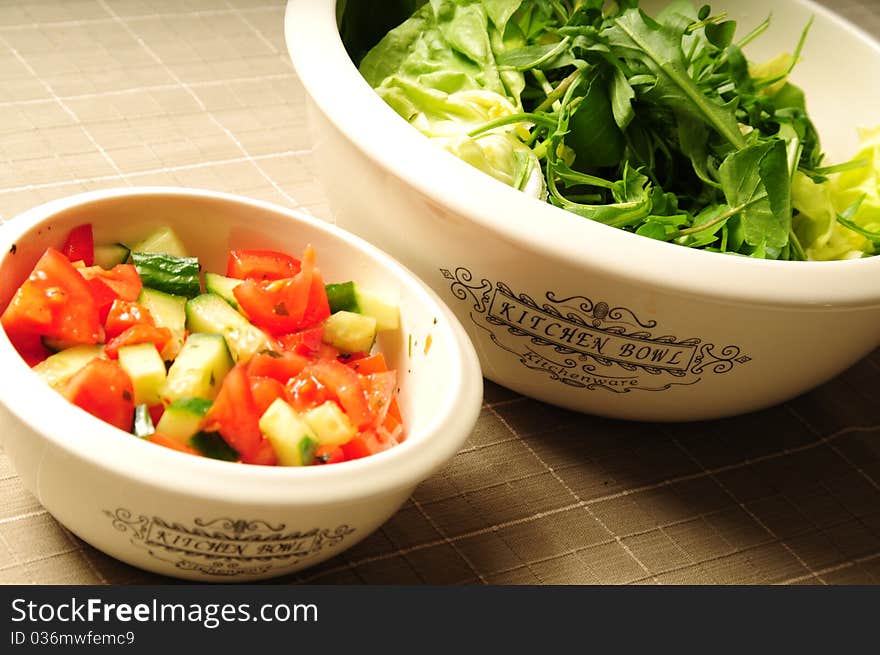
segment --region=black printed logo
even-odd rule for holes
[[[262,574],[274,568],[288,567],[302,560],[313,557],[326,549],[335,548],[356,531],[345,524],[332,528],[313,528],[305,531],[288,529],[285,524],[274,524],[258,519],[217,518],[209,520],[195,518],[191,525],[167,521],[159,517],[136,514],[125,508],[118,508],[112,511],[104,509],[104,514],[110,518],[115,529],[130,535],[131,543],[147,550],[152,557],[171,563],[178,569],[228,577],[233,576]]]
[[[553,379],[569,386],[625,393],[635,390],[662,391],[674,386],[697,384],[705,373],[719,374],[728,372],[737,364],[744,364],[752,359],[734,345],[720,347],[697,338],[684,338],[658,333],[656,321],[642,321],[628,308],[590,299],[583,295],[559,297],[552,291],[545,292],[545,301],[537,302],[527,295],[515,293],[504,281],[476,280],[468,268],[458,267],[453,271],[441,269],[442,276],[451,281],[450,288],[455,297],[471,304],[470,319],[479,328],[487,332],[493,343],[516,356],[525,367],[544,372]]]

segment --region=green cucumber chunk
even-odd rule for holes
[[[337,348],[344,353],[369,352],[375,340],[377,331],[377,323],[373,317],[346,311],[340,311],[328,317],[323,324],[322,340],[327,343]]]
[[[163,401],[169,404],[179,399],[196,397],[212,400],[216,397],[223,379],[232,367],[233,363],[228,351],[225,340],[218,334],[193,333],[186,340],[180,352],[169,369],[166,382],[162,392]]]
[[[240,284],[242,280],[226,277],[215,273],[207,272],[205,275],[205,286],[206,292],[215,294],[219,296],[237,310],[239,309],[239,305],[233,293],[233,289]]]
[[[190,332],[203,332],[223,335],[235,362],[249,360],[257,351],[270,349],[268,337],[260,329],[248,322],[246,318],[234,309],[218,295],[209,292],[186,302],[186,323]]]
[[[132,432],[136,436],[140,438],[145,438],[150,436],[156,431],[149,411],[149,407],[145,404],[138,404],[135,409]]]
[[[32,369],[51,387],[59,391],[65,386],[69,379],[91,361],[96,358],[106,359],[103,345],[78,345],[56,353],[37,364]]]
[[[188,253],[182,241],[173,229],[168,226],[163,226],[156,229],[143,239],[131,245],[130,249],[132,252],[164,254],[179,257],[187,257]]]
[[[188,441],[189,445],[202,455],[211,458],[226,461],[237,461],[239,458],[239,453],[228,444],[219,433],[213,432],[197,432]]]
[[[174,400],[165,410],[156,427],[158,432],[181,442],[185,443],[194,435],[200,431],[206,415],[212,404],[209,399],[194,397],[185,397]]]
[[[133,385],[134,395],[134,402],[138,404],[155,405],[161,402],[160,394],[166,382],[166,368],[163,360],[153,343],[143,343],[121,347],[118,352],[118,360],[120,365],[130,377]]]
[[[332,315],[342,310],[373,317],[376,321],[377,331],[392,330],[399,328],[399,306],[393,303],[370,290],[366,289],[352,281],[347,282],[324,285]]]
[[[351,281],[341,283],[331,284],[324,285],[331,313],[335,313],[339,311],[359,312],[359,308],[355,292],[355,284]]]
[[[97,245],[94,248],[94,264],[106,269],[110,269],[119,264],[124,264],[128,259],[130,251],[125,245],[118,243]]]
[[[317,437],[307,423],[295,412],[291,406],[279,397],[268,407],[259,420],[259,427],[261,431],[272,444],[278,460],[278,464],[284,466],[305,466],[313,463],[318,444]]]
[[[134,251],[130,253],[135,267],[142,280],[144,286],[174,295],[184,296],[188,298],[195,297],[201,293],[200,270],[198,259],[191,257],[178,257],[165,254],[149,253]]]
[[[393,330],[398,329],[400,322],[399,314],[400,316],[399,306],[380,296],[371,291],[358,286],[356,290],[357,301],[361,314],[374,318],[376,322],[376,327],[378,331]]]
[[[327,401],[313,408],[302,414],[302,418],[314,433],[319,445],[338,446],[346,443],[354,437],[357,431],[348,417],[334,401]]]
[[[172,334],[172,338],[160,354],[165,361],[171,361],[176,358],[183,345],[186,331],[186,314],[185,309],[187,298],[180,296],[172,295],[155,289],[143,288],[138,298],[138,302],[149,310],[154,319],[157,326],[168,328]]]

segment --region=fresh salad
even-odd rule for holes
[[[405,439],[396,396],[397,377],[380,352],[371,353],[378,331],[399,329],[399,307],[353,281],[325,284],[310,245],[298,259],[286,253],[267,250],[231,249],[225,274],[202,271],[197,258],[189,256],[178,235],[169,227],[160,227],[129,247],[116,243],[95,245],[90,223],[71,230],[62,249],[47,248],[0,316],[0,323],[22,357],[52,387],[72,403],[137,438],[190,454],[249,464],[296,466],[334,463],[363,457],[388,449]]]
[[[647,237],[710,251],[778,260],[824,260],[857,258],[877,254],[880,240],[880,128],[862,130],[862,149],[849,162],[827,166],[802,90],[788,80],[809,31],[809,23],[791,50],[761,64],[748,61],[743,49],[767,29],[770,18],[742,36],[724,13],[677,0],[652,17],[631,0],[607,4],[601,0],[411,0],[394,3],[408,6],[412,17],[390,31],[358,61],[363,77],[398,114],[450,152],[495,178],[577,215]]]

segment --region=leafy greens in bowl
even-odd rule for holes
[[[453,154],[503,182],[579,216],[648,237],[703,250],[777,260],[848,259],[874,255],[880,243],[880,128],[862,130],[863,148],[845,163],[828,166],[803,91],[788,78],[800,57],[812,20],[806,23],[792,49],[762,63],[749,62],[745,51],[771,25],[769,16],[742,35],[725,12],[677,1],[650,15],[632,0],[605,7],[601,0],[542,2],[531,0],[436,0],[410,3],[411,17],[392,29],[358,61],[363,77],[398,114]]]

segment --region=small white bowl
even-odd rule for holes
[[[460,325],[435,294],[393,259],[369,244],[333,226],[279,206],[220,193],[163,188],[135,188],[81,194],[40,206],[0,226],[0,307],[4,307],[47,246],[60,247],[68,230],[79,223],[93,223],[97,242],[142,234],[146,226],[171,225],[207,270],[222,270],[230,247],[274,248],[296,253],[310,242],[316,249],[319,266],[327,282],[353,279],[401,303],[401,330],[381,335],[379,346],[399,375],[400,404],[408,439],[387,451],[352,462],[304,468],[274,467],[234,464],[182,454],[129,436],[67,402],[28,368],[0,329],[0,433],[4,449],[23,482],[53,516],[82,539],[110,555],[138,567],[166,575],[202,581],[248,581],[289,573],[335,556],[369,534],[393,514],[419,484],[455,454],[475,425],[482,399],[482,380],[476,354]]]
[[[463,323],[477,348],[485,376],[520,393],[582,412],[639,420],[699,420],[737,414],[782,402],[836,375],[880,344],[880,257],[838,262],[779,262],[719,255],[644,238],[579,217],[525,195],[476,170],[430,142],[398,116],[366,83],[345,51],[337,24],[345,4],[332,0],[288,0],[285,28],[288,51],[308,96],[316,161],[338,224],[372,241],[398,258],[440,294]],[[772,27],[746,50],[757,62],[793,49],[810,16],[816,17],[792,80],[805,90],[808,107],[832,161],[846,160],[857,146],[856,129],[880,122],[880,44],[823,7],[804,0],[732,0],[711,5],[738,20],[743,35],[772,12]]]

